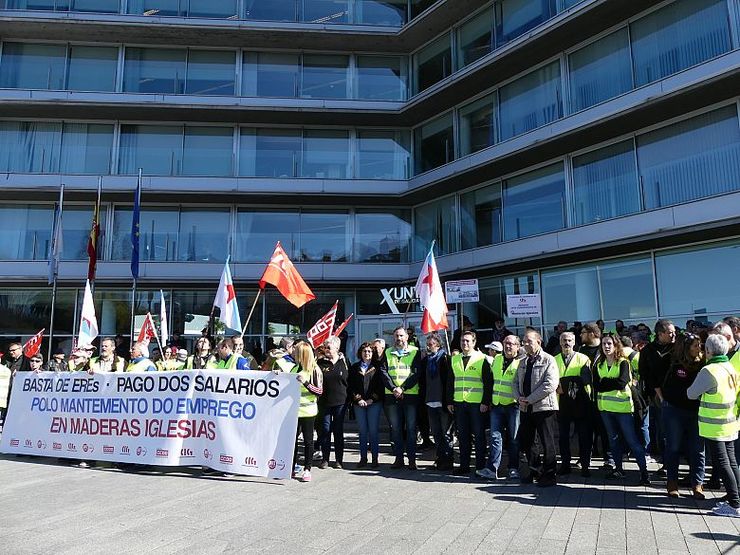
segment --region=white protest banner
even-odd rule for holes
[[[525,294],[521,295],[506,295],[507,305],[507,313],[510,318],[522,317],[541,317],[541,300],[539,294]]]
[[[457,280],[445,282],[445,288],[446,302],[449,304],[479,302],[479,294],[478,279],[468,279],[466,280]]]
[[[20,372],[15,375],[11,400],[0,444],[0,452],[7,453],[166,466],[206,466],[229,473],[288,479],[291,475],[300,393],[295,375],[250,371],[202,370],[194,371],[127,373],[88,373]]]

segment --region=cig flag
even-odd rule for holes
[[[23,346],[23,352],[26,357],[29,358],[35,355],[39,352],[41,346],[43,335],[45,328],[37,333],[28,340]]]
[[[448,328],[447,315],[447,307],[440,281],[433,253],[433,244],[424,262],[418,279],[416,285],[416,291],[424,310],[421,326],[423,333],[429,333],[436,330]]]
[[[333,329],[335,324],[338,305],[338,301],[336,301],[333,306],[325,315],[321,317],[307,333],[307,338],[315,349],[316,348],[329,338]]]

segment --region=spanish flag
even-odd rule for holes
[[[89,258],[88,273],[87,279],[91,282],[94,282],[96,273],[96,269],[98,254],[98,247],[100,232],[100,212],[102,183],[102,179],[99,179],[98,190],[96,203],[94,208],[92,224],[87,246],[87,253]]]

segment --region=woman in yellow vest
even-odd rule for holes
[[[712,456],[713,464],[718,467],[720,477],[727,493],[727,502],[720,502],[711,512],[716,515],[740,518],[740,497],[738,491],[740,476],[734,443],[738,438],[738,396],[740,392],[740,378],[726,355],[730,345],[725,337],[716,333],[708,336],[705,344],[706,364],[687,391],[687,398],[692,399],[700,399],[698,418],[699,435],[703,438]]]
[[[601,356],[597,360],[596,372],[594,372],[594,389],[596,393],[597,403],[606,430],[615,464],[615,469],[608,474],[607,478],[620,479],[625,477],[622,464],[622,439],[626,442],[637,462],[641,472],[640,485],[651,485],[646,465],[645,450],[637,435],[633,416],[634,406],[630,387],[631,377],[630,363],[623,355],[622,344],[618,337],[611,333],[602,337],[600,347]]]
[[[311,472],[314,444],[314,422],[318,412],[318,397],[323,393],[323,378],[322,373],[316,362],[312,348],[308,343],[301,341],[294,348],[295,365],[292,372],[297,374],[297,379],[300,384],[300,404],[298,414],[298,421],[294,454],[294,464],[298,462],[298,436],[302,434],[304,447],[304,458],[303,471],[299,478],[303,482],[311,481]]]

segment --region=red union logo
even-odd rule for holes
[[[170,455],[168,455],[168,450],[166,449],[157,449],[156,452],[156,457],[161,458],[166,458]]]
[[[253,468],[258,466],[256,458],[250,456],[246,456],[244,460],[244,466],[249,467],[253,467]]]
[[[105,445],[103,447],[103,453],[106,454],[114,454],[115,449],[114,448],[113,446]]]
[[[62,444],[57,442],[53,442],[53,447],[52,445],[53,450],[59,451],[57,450],[62,450]]]
[[[226,464],[232,464],[233,462],[233,457],[228,455],[222,454],[221,454],[219,458],[219,462]]]
[[[190,458],[194,457],[194,454],[192,449],[188,448],[181,448],[180,453],[180,457],[183,458]]]
[[[20,446],[19,445],[19,440],[14,438],[12,438],[10,442],[10,445],[14,447]]]

